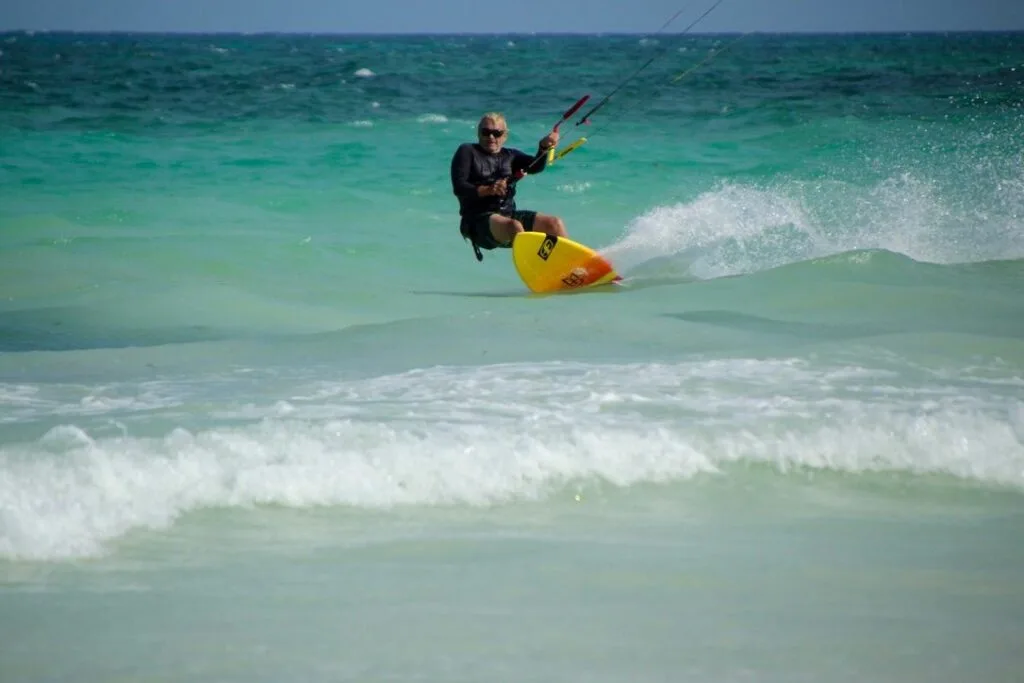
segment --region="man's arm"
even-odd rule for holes
[[[467,145],[460,145],[453,156],[451,163],[451,181],[454,194],[459,197],[474,197],[479,196],[477,187],[469,182],[469,178],[472,161],[472,155],[471,148]]]
[[[557,132],[553,131],[539,141],[536,155],[530,156],[518,150],[514,150],[513,167],[513,175],[516,175],[518,170],[522,170],[529,174],[534,174],[542,172],[547,167],[548,150],[556,146],[559,137]]]
[[[513,175],[515,176],[520,169],[528,174],[534,174],[542,172],[546,168],[547,162],[547,150],[538,148],[536,156],[530,155],[515,149],[512,164]]]

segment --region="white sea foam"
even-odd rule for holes
[[[118,385],[89,387],[64,387],[56,390],[52,385],[35,386],[11,384],[0,384],[0,424],[47,418],[64,418],[73,420],[77,418],[106,415],[115,411],[121,414],[145,412],[160,409],[166,409],[180,404],[182,398],[177,389],[169,392],[160,382],[134,387]]]
[[[573,194],[583,193],[587,191],[592,187],[592,183],[585,181],[584,182],[568,183],[557,186],[557,189],[562,192]]]
[[[659,207],[635,219],[630,225],[624,238],[603,250],[623,272],[628,272],[638,264],[660,257],[689,253],[693,258],[692,274],[701,277],[721,276],[754,271],[804,259],[825,248],[813,221],[800,201],[774,192],[728,184],[717,191],[705,193],[690,203]]]
[[[905,172],[863,189],[839,181],[789,182],[763,187],[726,183],[687,202],[658,207],[632,220],[620,240],[602,249],[624,273],[653,258],[680,257],[687,265],[689,275],[704,278],[747,273],[832,254],[865,249],[885,249],[923,262],[958,263],[995,259],[1024,258],[1024,171],[1001,179],[985,190],[989,195],[972,201],[950,196],[950,190]]]
[[[969,377],[917,389],[901,386],[893,374],[856,367],[815,367],[800,361],[737,360],[673,364],[597,365],[559,363],[423,370],[359,381],[320,380],[301,383],[266,401],[228,404],[207,413],[208,428],[173,428],[156,436],[99,434],[68,421],[37,440],[0,448],[0,557],[54,559],[97,554],[132,529],[166,527],[183,513],[202,508],[275,504],[302,507],[334,505],[376,508],[410,505],[485,505],[536,499],[599,482],[618,487],[647,482],[684,482],[698,474],[720,472],[734,462],[767,463],[782,471],[809,468],[849,473],[884,471],[941,475],[1024,490],[1024,447],[1019,434],[1023,403],[1009,390],[971,389]],[[153,405],[178,403],[197,387],[163,384],[144,388],[154,395]],[[90,406],[113,417],[123,413],[113,402]],[[23,403],[26,391],[7,392]]]
[[[369,78],[377,75],[371,70],[367,68],[361,68],[354,72],[354,76],[362,78]]]
[[[447,116],[441,114],[431,113],[421,115],[417,118],[417,122],[422,123],[447,123],[449,120]]]

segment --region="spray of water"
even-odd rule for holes
[[[632,220],[619,240],[601,250],[626,274],[641,277],[654,274],[709,278],[748,273],[819,257],[858,250],[887,250],[922,262],[955,263],[1024,258],[1024,173],[992,183],[983,197],[959,195],[946,185],[905,172],[868,187],[836,181],[793,181],[765,187],[725,183],[687,203],[661,206]]]

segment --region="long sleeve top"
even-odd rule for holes
[[[515,210],[515,183],[508,183],[509,191],[505,197],[493,196],[478,197],[477,186],[490,185],[503,178],[510,179],[520,170],[524,170],[531,174],[540,173],[546,168],[547,154],[540,155],[540,159],[534,164],[535,157],[514,148],[503,148],[496,154],[490,154],[476,143],[464,143],[458,147],[452,158],[451,165],[451,180],[453,191],[460,203],[460,215],[469,216],[484,213]]]

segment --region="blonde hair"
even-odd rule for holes
[[[485,120],[490,120],[503,126],[506,131],[508,130],[508,125],[504,115],[499,112],[486,112],[480,119],[478,123],[478,128],[482,125]]]

